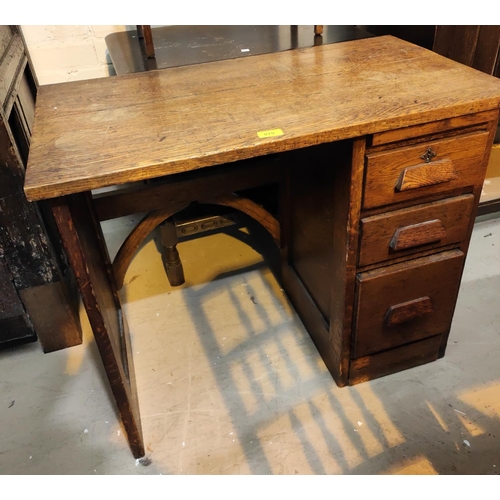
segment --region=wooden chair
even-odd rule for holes
[[[155,58],[155,52],[153,39],[151,25],[137,25],[137,30],[139,42],[144,44],[144,49],[146,54],[148,58]],[[315,36],[321,36],[323,32],[323,25],[314,25],[314,32]]]

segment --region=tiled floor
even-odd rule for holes
[[[37,343],[0,353],[0,474],[424,474],[496,474],[500,468],[500,262],[500,219],[476,223],[446,357],[430,364],[350,388],[338,389],[261,255],[255,240],[242,233],[241,238],[221,233],[180,244],[187,284],[174,290],[168,284],[153,240],[149,240],[137,255],[127,273],[123,294],[131,330],[145,440],[151,464],[145,467],[133,460],[113,405],[94,342],[85,323],[85,344],[44,356]],[[106,236],[113,254],[133,221],[128,219],[105,224]]]

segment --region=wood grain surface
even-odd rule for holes
[[[241,159],[456,117],[498,108],[500,104],[500,81],[431,52],[390,36],[385,36],[258,56],[107,78],[42,86],[39,93],[25,188],[29,200],[50,198],[115,184],[148,179]],[[281,128],[283,135],[259,139],[257,132]]]
[[[430,163],[423,163],[405,168],[400,175],[395,187],[395,190],[400,192],[443,183],[457,179],[457,175],[454,170],[452,161],[448,159],[442,160]]]

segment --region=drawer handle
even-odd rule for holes
[[[389,307],[389,308],[385,316],[385,324],[390,327],[398,325],[412,320],[431,313],[434,311],[431,300],[428,296],[420,298],[402,303]]]
[[[428,163],[424,163],[405,168],[401,173],[394,189],[399,192],[448,182],[457,178],[451,159],[444,159],[437,161]]]
[[[446,230],[441,220],[439,218],[434,220],[428,221],[399,228],[396,230],[390,242],[389,247],[394,251],[399,251],[421,245],[437,242],[444,238],[446,235]]]

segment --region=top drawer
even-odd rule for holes
[[[481,183],[483,179],[484,159],[489,133],[482,131],[440,140],[431,141],[412,146],[386,151],[367,154],[367,160],[363,203],[362,208],[367,209],[402,202]]]

